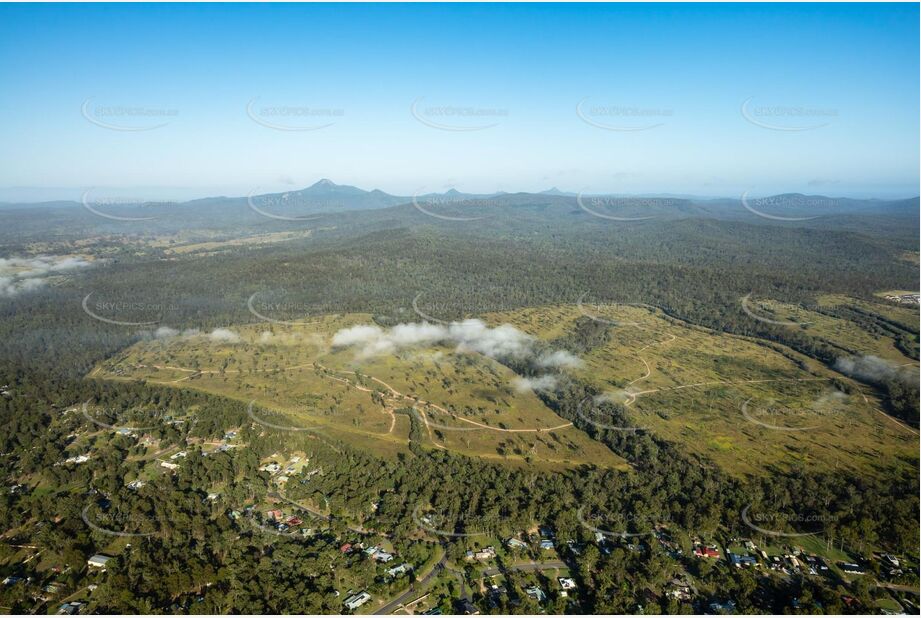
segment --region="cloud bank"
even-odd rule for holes
[[[222,328],[217,328],[208,333],[204,333],[198,329],[190,329],[180,330],[165,326],[162,326],[153,331],[142,331],[141,334],[146,337],[161,340],[165,340],[177,338],[184,339],[189,339],[197,337],[204,337],[214,343],[223,344],[233,344],[240,343],[242,340],[238,334],[230,329]]]
[[[556,388],[559,382],[558,377],[548,374],[531,378],[525,377],[517,377],[512,380],[512,385],[515,390],[520,393],[532,391],[551,391]]]
[[[507,358],[523,359],[533,356],[534,338],[508,324],[490,328],[480,320],[470,319],[460,322],[453,322],[447,325],[423,323],[403,323],[386,330],[374,325],[359,325],[341,330],[334,334],[331,342],[334,347],[359,347],[359,356],[364,358],[386,354],[392,354],[409,348],[429,346],[439,343],[454,344],[459,352],[474,351],[496,359]]]
[[[917,381],[917,375],[913,369],[909,370],[879,357],[871,355],[865,355],[837,359],[834,367],[842,373],[866,381],[877,383],[894,379],[898,379],[906,382]]]
[[[0,258],[0,297],[12,297],[22,293],[35,290],[44,286],[48,282],[43,278],[49,275],[68,272],[92,266],[93,262],[78,256],[61,257],[57,256],[39,256],[31,258]]]
[[[508,359],[531,362],[535,368],[548,370],[581,367],[582,361],[567,351],[537,352],[538,340],[508,323],[492,328],[476,318],[444,325],[426,323],[402,323],[386,330],[375,325],[359,325],[339,330],[332,337],[333,348],[356,347],[358,358],[364,358],[397,353],[404,350],[440,344],[454,345],[457,352],[476,352],[497,360]],[[520,392],[554,389],[558,383],[557,377],[551,374],[532,377],[518,377],[513,380],[513,387]]]

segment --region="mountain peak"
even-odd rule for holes
[[[330,188],[338,186],[330,180],[326,178],[322,178],[309,188]]]

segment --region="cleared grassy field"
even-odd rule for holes
[[[488,316],[490,323],[508,322],[537,337],[559,334],[564,325],[574,328],[577,319],[587,315],[608,325],[609,340],[582,355],[584,365],[572,373],[603,391],[610,400],[626,405],[633,426],[646,429],[714,462],[733,474],[766,474],[775,468],[847,468],[866,473],[879,473],[891,466],[918,465],[918,434],[880,411],[878,399],[841,375],[791,350],[749,339],[713,332],[672,320],[656,309],[628,306],[557,306],[527,309]],[[833,378],[850,386],[850,395],[834,387]]]
[[[548,409],[533,392],[513,389],[514,372],[495,361],[475,352],[458,353],[453,347],[432,346],[361,359],[352,348],[330,348],[331,336],[342,328],[372,323],[369,315],[354,314],[342,316],[324,316],[300,325],[261,324],[233,327],[237,341],[215,340],[204,334],[176,334],[139,343],[94,368],[89,377],[122,380],[139,380],[180,388],[192,388],[239,400],[243,409],[253,402],[249,416],[272,432],[316,431],[386,456],[407,450],[413,421],[420,427],[419,442],[428,446],[515,465],[530,465],[558,468],[588,464],[626,469],[625,461]]]
[[[917,362],[905,354],[896,344],[896,334],[900,332],[918,345],[918,310],[910,307],[901,307],[884,301],[875,303],[839,296],[824,296],[819,299],[820,307],[832,309],[856,309],[864,315],[877,316],[892,323],[884,327],[870,330],[853,320],[832,316],[771,300],[751,301],[752,310],[758,315],[783,323],[791,328],[800,329],[811,335],[825,340],[840,348],[843,354],[874,355],[899,365],[908,364],[918,366]]]

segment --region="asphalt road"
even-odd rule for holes
[[[375,612],[375,615],[385,615],[390,614],[399,607],[404,604],[417,594],[417,589],[422,590],[427,586],[428,582],[438,574],[446,565],[446,554],[442,558],[427,575],[413,583],[409,589],[392,600]]]

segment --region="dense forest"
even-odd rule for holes
[[[579,506],[629,522],[664,521],[691,534],[750,535],[740,514],[748,505],[793,505],[803,517],[824,517],[827,542],[863,555],[873,548],[915,553],[919,540],[917,459],[913,472],[863,478],[846,472],[778,471],[756,480],[731,477],[706,460],[689,455],[650,432],[607,431],[583,420],[577,407],[600,393],[572,378],[540,396],[547,406],[628,461],[630,472],[590,467],[554,472],[508,467],[423,447],[415,423],[408,451],[385,460],[319,434],[281,434],[249,422],[240,403],[191,391],[86,378],[93,366],[142,338],[151,327],[212,328],[256,321],[246,302],[257,294],[279,320],[346,311],[367,312],[382,326],[421,320],[414,308],[443,321],[545,303],[640,303],[657,307],[673,319],[790,348],[832,368],[854,352],[811,331],[752,318],[739,301],[748,293],[811,308],[893,337],[906,357],[918,360],[918,329],[853,307],[829,309],[817,303],[823,293],[870,300],[881,290],[918,288],[918,266],[903,254],[917,249],[917,200],[883,217],[858,209],[801,226],[772,225],[720,204],[684,204],[677,215],[623,225],[589,216],[567,198],[511,198],[506,211],[490,212],[491,224],[472,226],[428,217],[408,205],[325,216],[309,224],[314,234],[275,244],[209,247],[180,253],[152,239],[175,232],[165,223],[124,234],[115,222],[97,222],[63,205],[24,218],[21,211],[2,209],[0,219],[15,217],[21,230],[1,232],[8,257],[26,255],[37,241],[67,247],[83,236],[94,265],[36,290],[0,298],[0,455],[8,487],[0,502],[6,544],[41,546],[45,560],[72,566],[55,579],[71,592],[96,582],[89,609],[97,613],[341,612],[336,569],[346,570],[377,596],[390,597],[403,590],[366,561],[345,557],[339,549],[343,539],[383,537],[420,565],[439,547],[460,563],[471,542],[463,535],[438,542],[420,535],[412,513],[422,503],[440,514],[449,529],[512,537],[538,521],[553,528],[557,541],[589,546],[566,558],[584,590],[578,609],[590,613],[632,613],[641,602],[668,613],[692,611],[688,604],[654,595],[683,567],[714,591],[713,598],[734,598],[742,611],[787,612],[815,601],[826,611],[846,611],[842,590],[868,606],[875,593],[864,582],[853,585],[809,579],[759,580],[748,570],[719,575],[686,556],[676,559],[651,542],[634,551],[622,543],[603,555],[593,544],[591,531],[579,523]],[[274,489],[260,462],[279,450],[304,452],[323,473],[308,483],[292,483],[289,498],[329,507],[314,535],[297,538],[265,533],[260,514],[232,515],[269,498]],[[110,410],[158,409],[169,418],[185,418],[194,409],[194,422],[158,425],[149,432],[162,449],[175,445],[190,451],[181,469],[133,492],[125,487],[141,470],[145,450],[132,440],[100,429],[73,408],[86,400]],[[853,372],[851,377],[883,396],[890,414],[918,427],[918,384],[915,372]],[[111,540],[84,523],[88,503],[99,521],[132,522],[132,547],[104,577],[83,571],[85,560]],[[47,576],[35,563],[8,566],[3,574],[29,578],[21,586],[0,589],[0,604],[18,614],[33,610]],[[578,355],[606,339],[606,325],[587,319],[552,343]],[[81,466],[61,466],[75,435],[90,433],[101,454]],[[183,242],[223,240],[240,224],[241,214],[209,229],[204,219]],[[199,445],[238,428],[247,447],[205,456]],[[611,402],[600,409],[611,424],[629,425],[623,406]],[[493,611],[534,611],[526,594],[516,606],[501,601]],[[273,233],[285,228],[256,216],[252,233]],[[120,324],[96,320],[84,311],[90,293],[98,311]],[[526,362],[506,361],[521,376],[537,374]],[[216,502],[202,488],[222,486]]]

